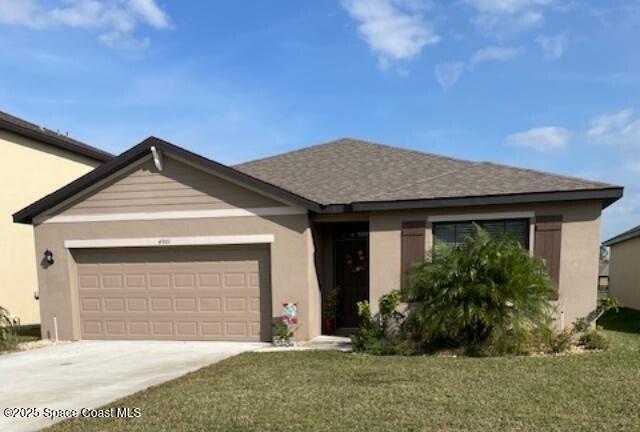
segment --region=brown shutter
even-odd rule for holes
[[[554,215],[552,216],[540,216],[536,217],[535,232],[535,255],[544,260],[552,282],[555,289],[552,299],[558,299],[558,289],[560,269],[561,240],[562,224],[562,215]]]
[[[424,259],[425,255],[425,237],[426,221],[406,221],[402,223],[402,245],[401,264],[402,276],[401,283],[403,287],[406,282],[407,278],[407,273],[415,261]]]

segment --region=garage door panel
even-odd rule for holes
[[[77,263],[79,304],[82,337],[88,339],[167,339],[190,340],[267,340],[270,336],[270,296],[268,282],[268,249],[255,247],[219,248],[201,248],[177,251],[167,248],[159,250],[131,249],[73,251]]]
[[[147,275],[143,273],[127,273],[125,276],[125,289],[147,289]]]

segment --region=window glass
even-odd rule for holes
[[[522,244],[525,249],[529,248],[529,219],[509,219],[507,220],[485,220],[474,222],[479,226],[493,236],[504,235],[510,235],[516,238]],[[463,243],[466,236],[473,234],[474,230],[473,225],[474,221],[467,221],[463,222],[446,222],[433,224],[433,234],[437,244],[438,241],[449,245],[457,245]]]

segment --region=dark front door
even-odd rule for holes
[[[340,296],[336,315],[337,327],[344,328],[354,328],[358,326],[357,302],[369,299],[369,265],[368,242],[368,226],[364,224],[349,224],[338,228],[335,233],[334,261],[335,265],[335,286],[340,287]]]

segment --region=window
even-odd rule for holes
[[[515,237],[522,245],[525,249],[529,249],[529,219],[506,219],[504,220],[488,220],[455,222],[439,222],[433,224],[433,234],[435,239],[449,245],[457,245],[462,243],[466,236],[473,234],[474,230],[473,223],[475,223],[491,235],[510,235]]]

